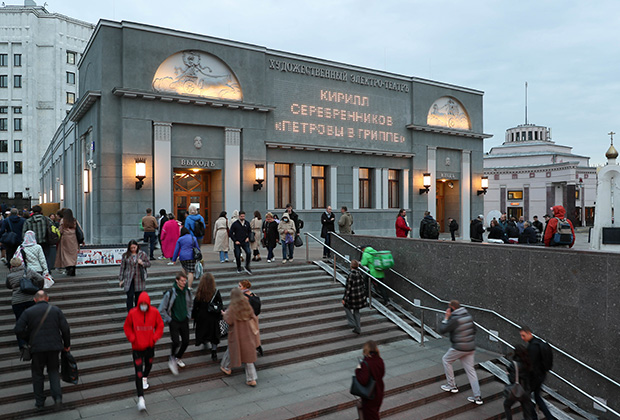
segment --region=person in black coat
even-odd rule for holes
[[[524,222],[524,228],[523,233],[519,236],[519,240],[518,243],[523,244],[534,244],[538,242],[537,234],[537,230],[531,226],[529,222],[525,221],[527,222]]]
[[[530,377],[532,372],[532,368],[527,350],[524,345],[517,345],[515,348],[511,364],[507,367],[509,383],[513,385],[516,381],[516,370],[514,364],[517,364],[519,372],[519,382],[525,392],[523,396],[519,399],[513,399],[510,395],[506,395],[504,403],[505,416],[507,420],[512,420],[512,412],[511,408],[517,400],[521,405],[525,420],[533,419],[531,415],[533,408],[530,396],[531,391],[530,382]]]
[[[547,369],[546,371],[543,365],[543,357],[541,349],[542,345],[542,341],[533,335],[531,330],[528,326],[523,326],[520,331],[520,335],[523,341],[528,342],[527,350],[532,369],[530,379],[530,388],[534,395],[535,402],[540,410],[545,416],[548,419],[554,419],[541,395],[541,389],[546,377]],[[532,407],[532,416],[536,419],[535,407]]]
[[[321,233],[321,237],[325,239],[325,245],[329,246],[331,241],[330,238],[330,233],[335,231],[335,215],[333,214],[331,206],[327,206],[326,210],[321,216],[321,222],[322,226]],[[323,258],[330,258],[331,254],[330,249],[324,246],[323,253]]]
[[[491,225],[490,230],[488,235],[488,239],[494,239],[501,240],[505,243],[507,243],[507,237],[505,233],[499,224],[500,223],[496,220],[494,218],[491,222],[490,227]]]
[[[229,230],[231,238],[234,244],[234,253],[236,261],[238,274],[242,272],[241,265],[241,250],[243,249],[246,255],[245,262],[246,260],[245,269],[246,273],[251,275],[252,273],[250,269],[251,254],[249,238],[251,231],[250,223],[245,220],[245,211],[239,211],[239,219],[232,224]]]
[[[269,212],[265,216],[265,220],[263,223],[263,238],[268,251],[267,262],[270,263],[276,259],[273,252],[277,245],[279,241],[278,224],[274,219],[273,213]]]
[[[221,295],[217,289],[214,277],[211,273],[206,273],[202,275],[196,294],[192,310],[192,317],[195,327],[195,346],[204,345],[206,350],[207,343],[211,343],[211,357],[213,361],[217,361],[217,345],[219,344],[221,335],[219,322],[222,318],[223,303]]]
[[[459,227],[459,226],[455,219],[451,218],[449,218],[449,228],[451,236],[451,240],[454,241],[455,241],[455,232],[458,231]]]
[[[485,230],[483,224],[483,215],[479,215],[477,218],[472,220],[470,224],[470,238],[472,242],[483,242],[483,234]]]
[[[70,328],[64,315],[59,308],[49,305],[49,298],[45,290],[41,290],[34,295],[35,305],[25,310],[16,323],[15,332],[19,337],[31,344],[31,366],[35,404],[38,409],[42,409],[45,403],[44,384],[44,368],[47,368],[50,385],[50,390],[56,406],[60,406],[62,402],[62,393],[60,384],[59,365],[59,354],[61,350],[70,351]]]

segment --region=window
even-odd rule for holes
[[[67,64],[75,64],[76,62],[76,54],[75,52],[67,51]]]
[[[20,54],[14,54],[14,66],[17,67],[21,67],[22,65],[22,55]]]
[[[23,197],[23,193],[21,192],[15,192],[14,194],[14,198],[17,199],[22,199]]]
[[[14,174],[22,174],[22,161],[15,161],[14,164]]]
[[[66,80],[68,84],[72,84],[73,86],[75,83],[75,73],[71,72],[66,72]]]
[[[67,92],[67,96],[66,100],[67,104],[73,105],[75,102],[75,93],[69,92]]]
[[[8,66],[8,54],[0,54],[0,67],[4,67]]]
[[[0,109],[0,114],[7,114],[8,112],[8,107],[6,106],[1,106]]]
[[[312,187],[312,208],[325,208],[326,185],[325,180],[325,166],[317,166],[313,165],[311,169]]]
[[[275,163],[274,167],[275,187],[274,185],[275,193],[275,208],[283,209],[287,204],[291,202],[290,198],[291,196],[291,165],[284,163]]]
[[[22,114],[22,107],[20,106],[18,107],[13,107],[13,113],[18,114]]]
[[[8,151],[8,141],[6,140],[0,140],[0,153],[7,153]]]
[[[508,191],[508,199],[511,200],[519,200],[523,199],[523,191]]]
[[[0,199],[8,199],[8,192],[0,192]],[[1,164],[3,162],[0,162],[0,166]],[[2,173],[1,171],[0,173]]]
[[[17,153],[21,153],[22,151],[22,140],[14,140],[14,152]]]
[[[371,176],[369,168],[359,168],[359,208],[371,208]]]
[[[7,88],[8,86],[8,75],[0,75],[0,88]]]
[[[0,174],[7,174],[8,172],[8,162],[6,161],[0,161]]]
[[[7,131],[8,129],[8,119],[6,118],[0,118],[0,131]]]
[[[399,170],[394,170],[390,169],[388,172],[388,204],[389,208],[400,208],[399,193],[399,179],[400,177]]]
[[[22,131],[22,119],[20,118],[14,118],[14,131]]]
[[[21,88],[22,86],[22,76],[20,75],[14,75],[14,88]]]

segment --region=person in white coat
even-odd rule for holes
[[[42,247],[36,241],[35,231],[27,230],[24,236],[24,240],[21,246],[23,250],[24,262],[28,268],[40,274],[48,274],[48,267]]]
[[[226,217],[227,213],[223,210],[214,224],[213,236],[214,240],[214,251],[219,253],[220,263],[229,262],[228,254],[229,248],[229,237],[228,235],[229,225],[228,221]]]

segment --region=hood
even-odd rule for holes
[[[25,233],[22,245],[25,247],[28,247],[33,246],[37,244],[36,239],[35,233],[31,230],[29,230]]]
[[[424,216],[424,219],[430,220],[434,220],[432,216],[430,215],[426,215],[428,216]]]
[[[10,215],[8,219],[12,222],[10,223],[18,223],[20,221],[21,217],[18,215]]]
[[[149,306],[151,305],[151,301],[149,295],[144,291],[141,293],[140,294],[138,300],[138,308],[140,304],[145,303],[149,305]]]
[[[239,216],[239,210],[234,209],[236,210],[233,211],[232,218],[233,218],[237,219]]]
[[[566,213],[566,211],[563,206],[559,205],[552,207],[554,217],[557,217],[561,219],[565,217]]]
[[[200,220],[200,217],[202,217],[198,214],[194,215],[189,215],[185,218],[188,219],[190,219],[196,221],[196,220]]]
[[[285,219],[286,217],[286,222],[290,222],[291,221],[291,217],[290,216],[288,213],[284,213],[280,219],[283,222],[285,222],[284,218]]]

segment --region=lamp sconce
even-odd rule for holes
[[[419,194],[421,195],[429,192],[431,184],[431,174],[429,173],[424,173],[423,176],[423,184],[424,188],[420,188],[419,190]]]
[[[142,158],[136,158],[135,161],[135,176],[138,180],[135,185],[136,190],[137,190],[141,189],[144,184],[143,180],[146,178],[146,159]]]
[[[253,191],[257,191],[262,189],[262,185],[265,179],[265,169],[263,164],[259,164],[255,165],[255,178],[256,184],[253,185]]]
[[[487,176],[483,176],[481,179],[481,190],[478,190],[477,193],[478,197],[480,195],[485,195],[487,192],[489,185]]]
[[[89,169],[84,169],[83,172],[83,192],[85,193],[89,193],[90,191],[90,187],[89,183],[90,179]]]

